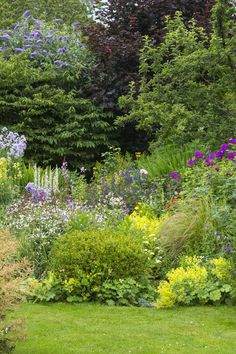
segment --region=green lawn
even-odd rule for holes
[[[27,335],[26,340],[18,343],[14,354],[38,354],[105,353],[114,354],[119,353],[150,354],[173,353],[200,354],[205,353],[236,354],[236,307],[202,307],[180,308],[168,310],[160,310],[145,308],[108,307],[91,304],[74,305],[64,304],[48,304],[44,305],[28,304],[22,304],[14,314],[14,318],[25,318],[23,328]]]

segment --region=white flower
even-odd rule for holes
[[[148,171],[144,169],[140,169],[140,174],[147,175],[148,173]]]

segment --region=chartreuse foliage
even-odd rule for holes
[[[235,132],[236,120],[236,111],[235,52],[235,41],[236,35],[234,13],[236,8],[226,0],[218,0],[214,8],[213,19],[214,30],[209,41],[203,29],[197,26],[194,20],[187,24],[183,21],[181,13],[177,12],[175,18],[166,18],[166,35],[163,43],[156,48],[148,37],[144,37],[144,46],[141,53],[139,72],[141,78],[137,93],[134,82],[130,84],[130,94],[120,97],[120,107],[127,109],[127,114],[117,120],[120,124],[135,121],[137,128],[145,129],[151,139],[160,144],[171,143],[184,144],[197,138],[206,142],[214,143],[232,136]]]
[[[112,229],[96,230],[88,230],[84,231],[75,231],[60,238],[54,243],[51,255],[51,269],[59,275],[66,279],[79,276],[83,273],[94,277],[95,282],[100,283],[106,280],[112,280],[131,277],[136,280],[140,280],[148,275],[149,268],[148,257],[143,250],[141,237],[134,236],[125,234]]]
[[[212,259],[207,261],[202,257],[192,256],[194,257],[185,257],[180,267],[170,270],[167,274],[167,281],[161,281],[158,289],[158,293],[160,297],[157,303],[157,307],[171,307],[177,304],[183,304],[187,305],[192,304],[204,304],[209,303],[218,304],[226,302],[230,300],[233,292],[233,268],[230,261],[222,257]]]
[[[45,279],[41,281],[34,279],[29,279],[26,289],[28,297],[36,301],[56,301],[60,300],[71,302],[97,301],[111,305],[115,304],[122,305],[138,305],[142,301],[153,300],[154,294],[154,289],[150,284],[148,279],[151,268],[151,261],[148,254],[143,247],[142,238],[137,234],[132,234],[126,235],[124,232],[112,229],[105,229],[97,230],[94,228],[89,228],[83,231],[73,231],[56,240],[53,245],[50,257],[51,260],[49,268],[51,271]]]

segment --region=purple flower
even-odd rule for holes
[[[45,39],[52,39],[53,38],[53,34],[49,34],[45,36]]]
[[[232,151],[231,151],[229,152],[228,153],[228,159],[233,161],[236,156],[236,152]]]
[[[236,138],[230,138],[228,141],[228,143],[232,144],[236,144]]]
[[[8,34],[4,34],[2,37],[2,40],[5,41],[9,41],[10,40],[10,36]]]
[[[209,158],[206,158],[205,161],[204,161],[207,166],[213,166],[215,164],[213,160]]]
[[[33,19],[34,23],[39,27],[41,27],[42,23],[42,21],[41,20]]]
[[[25,190],[29,193],[30,193],[33,200],[35,202],[45,201],[49,199],[50,195],[50,192],[42,188],[37,188],[34,183],[30,182],[26,185]]]
[[[53,20],[55,21],[53,22],[60,23],[64,20],[58,18]]]
[[[204,154],[203,154],[198,150],[196,151],[195,152],[194,156],[197,160],[197,158],[202,159],[204,159]]]
[[[209,159],[212,160],[216,157],[216,154],[214,152],[210,152],[209,155]]]
[[[30,10],[28,10],[24,12],[22,16],[27,18],[31,16],[31,14]]]
[[[36,187],[34,183],[30,182],[26,185],[25,189],[27,192],[32,194],[33,193],[36,191]]]
[[[40,52],[38,51],[34,51],[30,54],[32,57],[40,55]]]
[[[67,47],[65,46],[60,48],[59,48],[57,52],[60,54],[65,53],[66,53],[67,49]]]
[[[175,171],[174,171],[170,173],[170,178],[177,180],[180,180],[181,177],[179,173]]]
[[[187,164],[188,164],[189,167],[191,167],[197,163],[197,162],[195,158],[193,159],[188,160]]]
[[[216,153],[216,158],[218,158],[222,159],[224,155],[224,151],[222,150],[218,150]]]
[[[228,150],[229,149],[229,145],[227,144],[222,144],[221,146],[221,150],[224,151]]]
[[[24,152],[26,148],[26,140],[24,136],[19,136],[19,133],[9,132],[7,128],[3,128],[0,135],[0,141],[1,141],[0,145],[0,149],[3,150],[4,154],[8,157],[17,159],[23,156]]]
[[[14,48],[14,50],[16,53],[20,53],[25,51],[25,49],[21,48]]]
[[[80,22],[75,22],[71,24],[73,25],[71,26],[78,27],[81,25]]]

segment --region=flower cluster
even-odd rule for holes
[[[24,152],[26,148],[26,139],[24,135],[19,135],[18,133],[10,131],[5,127],[1,129],[0,136],[0,154],[5,157],[16,159],[18,159],[24,155]]]
[[[170,177],[171,179],[180,180],[181,178],[180,174],[178,172],[174,171],[170,173]]]
[[[30,182],[26,185],[25,189],[31,196],[33,201],[39,203],[37,202],[41,202],[49,200],[50,196],[50,191],[40,187],[36,187],[36,186],[34,183]]]
[[[206,156],[198,150],[195,153],[193,159],[188,160],[188,166],[191,167],[197,164],[198,164],[199,161],[204,160],[205,165],[209,166],[213,166],[218,159],[229,159],[227,160],[235,161],[236,153],[232,148],[232,146],[236,144],[236,139],[234,138],[230,138],[227,143],[222,144],[220,149],[215,152],[211,152]]]
[[[85,48],[80,39],[78,28],[78,23],[73,23],[73,29],[69,35],[66,26],[63,24],[61,19],[54,19],[54,25],[47,25],[44,21],[33,18],[30,12],[26,10],[18,24],[16,24],[12,30],[0,31],[0,54],[2,51],[6,55],[18,54],[25,52],[28,54],[29,59],[39,63],[42,65],[48,63],[52,63],[61,68],[66,68],[72,65],[81,55]]]
[[[168,272],[166,281],[161,281],[158,289],[159,299],[157,303],[158,307],[171,307],[177,304],[186,304],[224,302],[227,298],[231,296],[233,278],[232,277],[232,269],[230,261],[222,257],[213,259],[209,261],[205,261],[202,257],[195,256],[191,257],[186,257],[183,261],[181,266]]]

